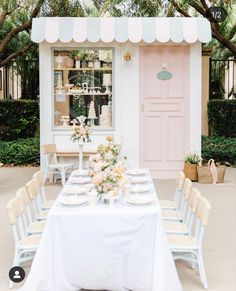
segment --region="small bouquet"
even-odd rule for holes
[[[91,142],[90,136],[91,134],[91,130],[90,126],[84,124],[86,117],[82,116],[81,116],[77,118],[80,123],[79,125],[73,124],[73,130],[71,138],[73,142],[77,142],[75,141],[82,142]]]
[[[112,137],[107,137],[108,145],[98,145],[98,153],[95,155],[90,157],[89,161],[90,167],[90,175],[92,179],[92,182],[95,186],[99,194],[109,193],[107,192],[113,191],[114,195],[118,194],[118,189],[123,187],[125,180],[125,166],[122,159],[124,159],[120,155],[120,149],[119,145],[114,145]]]

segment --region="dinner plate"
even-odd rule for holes
[[[147,169],[143,169],[137,168],[138,169],[132,168],[131,169],[127,169],[126,174],[134,176],[144,175],[148,174],[148,170]]]
[[[85,194],[87,191],[88,190],[84,187],[66,187],[63,189],[63,193],[68,194]]]
[[[89,176],[89,170],[76,170],[72,172],[72,176],[85,176],[83,177]]]
[[[76,184],[85,184],[90,182],[91,180],[91,178],[89,177],[70,177],[69,182]]]
[[[145,177],[141,176],[137,176],[139,177],[132,177],[130,180],[130,181],[132,184],[147,183],[149,181],[148,177],[144,176]]]
[[[150,191],[151,189],[149,186],[145,185],[140,185],[138,184],[130,187],[130,192],[133,193],[142,193]]]
[[[88,200],[86,196],[82,197],[67,197],[63,198],[59,201],[61,205],[66,206],[77,206],[84,205],[88,203]]]
[[[135,196],[130,196],[125,199],[125,203],[127,204],[134,205],[148,205],[153,203],[154,201],[155,203],[155,198],[153,197],[143,196],[137,195],[133,195]]]

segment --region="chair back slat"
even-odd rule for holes
[[[46,145],[42,145],[42,150],[43,154],[56,153],[57,149],[56,148],[56,144],[44,144]]]
[[[175,204],[177,209],[180,210],[181,205],[180,201],[181,193],[183,189],[185,179],[185,175],[183,171],[177,171],[176,182],[176,186],[174,198],[174,204]]]
[[[209,218],[211,210],[211,205],[206,198],[200,196],[199,201],[197,208],[196,214],[200,221],[203,226],[207,226],[209,221]]]
[[[21,188],[17,190],[16,195],[24,206],[24,210],[23,217],[25,225],[28,226],[32,221],[32,217],[30,208],[31,204],[30,205],[30,200],[26,187],[21,187]]]
[[[185,182],[185,175],[183,171],[177,171],[176,183],[176,187],[177,189],[182,190],[183,187]]]
[[[6,206],[8,215],[10,222],[10,224],[14,225],[15,223],[16,225],[17,219],[20,213],[18,199],[15,197],[9,201]]]
[[[49,166],[47,165],[52,165],[57,164],[57,158],[56,151],[57,153],[56,144],[46,144],[42,146],[42,151],[45,157],[46,161],[46,165]]]
[[[37,172],[33,174],[33,179],[36,179],[37,180],[39,185],[40,185],[40,201],[41,199],[40,203],[44,203],[46,201],[46,197],[44,188],[43,184],[44,186],[44,181],[43,172],[41,171],[37,171]]]
[[[39,185],[36,179],[31,179],[30,181],[25,184],[25,186],[27,190],[30,200],[36,199],[35,198],[38,194],[39,196],[40,188],[39,190]]]
[[[192,213],[196,213],[197,208],[201,195],[200,191],[195,188],[194,187],[190,193],[189,198],[189,203]]]
[[[183,197],[182,202],[180,209],[181,212],[183,213],[186,208],[186,203],[188,199],[190,191],[191,191],[192,186],[192,182],[189,180],[191,179],[185,178],[185,180],[182,192]]]

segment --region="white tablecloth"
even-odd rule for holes
[[[24,285],[20,290],[25,291],[77,291],[81,289],[120,291],[178,291],[182,290],[171,253],[169,249],[162,223],[161,211],[158,203],[155,205],[143,207],[132,207],[123,205],[121,201],[115,203],[113,208],[101,203],[95,207],[83,206],[76,208],[64,208],[54,205],[50,212],[40,246],[35,256],[30,272]],[[155,191],[151,182],[152,193],[144,195],[155,195]]]

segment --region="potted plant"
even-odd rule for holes
[[[197,181],[198,179],[197,170],[197,166],[201,163],[202,159],[200,155],[201,154],[195,153],[189,153],[185,158],[184,168],[184,172],[187,179],[188,178],[192,181]]]

